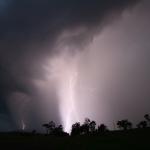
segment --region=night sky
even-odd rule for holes
[[[142,119],[145,114],[150,112],[150,29],[150,0],[22,0],[0,0],[0,131],[5,131],[18,130],[25,126],[25,130],[36,129],[40,131],[42,124],[52,120],[63,125],[65,130],[69,132],[72,123],[83,120],[88,117],[100,123],[105,123],[112,129],[115,121],[122,119],[129,119],[135,124]]]

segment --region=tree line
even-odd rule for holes
[[[109,131],[108,127],[104,124],[101,124],[97,126],[96,121],[90,120],[89,118],[85,118],[84,123],[82,124],[79,122],[77,122],[72,125],[71,132],[71,136],[84,135],[104,134],[108,132],[110,132]],[[69,134],[65,132],[64,133],[63,126],[61,125],[56,126],[55,122],[51,121],[50,122],[42,125],[45,128],[46,132],[47,135],[64,136],[68,136]],[[133,129],[133,124],[127,119],[123,119],[125,120],[120,120],[116,122],[117,128],[121,130],[128,130]],[[140,129],[142,128],[145,128],[150,127],[150,116],[149,114],[145,114],[144,116],[144,120],[141,121],[135,126]]]

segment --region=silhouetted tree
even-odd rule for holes
[[[149,124],[150,126],[150,115],[149,114],[145,114],[144,117],[147,121]]]
[[[81,132],[81,134],[89,134],[90,130],[90,124],[91,122],[89,118],[85,118],[85,120],[83,124],[80,128]]]
[[[128,127],[126,128],[131,129],[132,129],[132,125],[133,126],[131,122],[128,121],[127,125]]]
[[[45,127],[45,128],[47,132],[47,134],[48,134],[56,136],[69,136],[69,134],[63,131],[63,126],[61,125],[56,126],[55,123],[56,122],[51,121],[47,124],[44,124],[41,126]]]
[[[89,124],[89,129],[91,133],[94,133],[96,128],[96,122],[95,121],[91,121]]]
[[[43,124],[42,126],[46,129],[46,133],[49,134],[49,124]]]
[[[82,135],[89,134],[89,125],[87,124],[83,124],[82,126],[81,124],[80,130]]]
[[[55,122],[51,121],[50,121],[48,125],[49,125],[49,134],[53,133],[53,132],[55,128]]]
[[[72,125],[71,134],[71,136],[80,135],[81,131],[81,129],[80,122],[76,122],[76,123]]]
[[[59,132],[63,132],[63,126],[61,125],[60,124],[57,128]]]
[[[90,120],[89,118],[85,118],[84,124],[85,124],[89,125],[91,121]]]
[[[102,124],[98,126],[98,133],[106,133],[104,132],[108,131],[107,126],[104,124]]]
[[[63,130],[63,126],[62,125],[58,125],[60,126],[55,127],[52,133],[52,135],[58,136],[62,136],[64,132]]]
[[[54,130],[55,128],[55,123],[52,121],[51,121],[47,124],[43,124],[42,126],[46,128],[46,130],[47,134],[51,134]]]
[[[139,128],[146,128],[147,126],[147,122],[146,121],[142,121],[138,123],[137,126]]]
[[[117,124],[118,128],[125,130],[133,128],[132,127],[132,123],[130,122],[126,119],[124,120],[118,121]]]
[[[144,117],[147,121],[150,121],[150,118],[149,114],[145,114]]]

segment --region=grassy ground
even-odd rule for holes
[[[23,135],[11,133],[6,133],[0,134],[0,147],[3,147],[3,149],[11,148],[12,149],[21,149],[19,150],[26,149],[48,149],[53,150],[57,149],[64,150],[126,150],[131,149],[135,150],[137,149],[142,150],[147,149],[145,150],[150,150],[150,129],[143,129],[139,130],[134,130],[123,132],[116,131],[107,133],[107,135],[92,136],[88,136],[68,137],[55,137],[40,135]]]

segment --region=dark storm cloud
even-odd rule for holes
[[[56,52],[52,50],[55,45],[57,40],[61,33],[66,30],[71,31],[80,28],[84,27],[86,30],[82,34],[78,34],[69,38],[68,41],[80,45],[84,41],[89,39],[98,31],[114,19],[119,16],[125,8],[134,6],[139,0],[73,0],[75,1],[67,0],[27,0],[23,1],[17,0],[8,0],[6,1],[1,1],[0,6],[1,9],[0,14],[0,92],[0,109],[1,107],[0,113],[10,115],[8,110],[6,101],[10,94],[18,91],[24,93],[28,95],[36,95],[35,88],[32,84],[31,81],[32,78],[42,78],[42,66],[41,62],[47,55],[51,55]],[[55,113],[57,119],[57,113],[57,105],[55,102],[52,107],[56,108]],[[48,49],[45,47],[46,43],[50,45]]]
[[[78,0],[74,1],[64,0],[63,1],[57,0],[43,0],[45,1],[37,0],[30,0],[24,1],[12,0],[10,6],[5,8],[6,12],[1,16],[1,39],[10,42],[17,40],[17,45],[23,42],[30,42],[30,40],[42,40],[44,41],[47,36],[51,37],[51,41],[52,43],[62,30],[76,28],[82,26],[86,26],[87,28],[91,28],[99,25],[101,26],[103,25],[102,21],[104,21],[107,16],[110,15],[115,17],[115,13],[121,13],[122,10],[128,6],[131,6],[137,2],[137,0],[121,0],[123,1],[115,0],[93,0],[95,1],[87,0]]]

